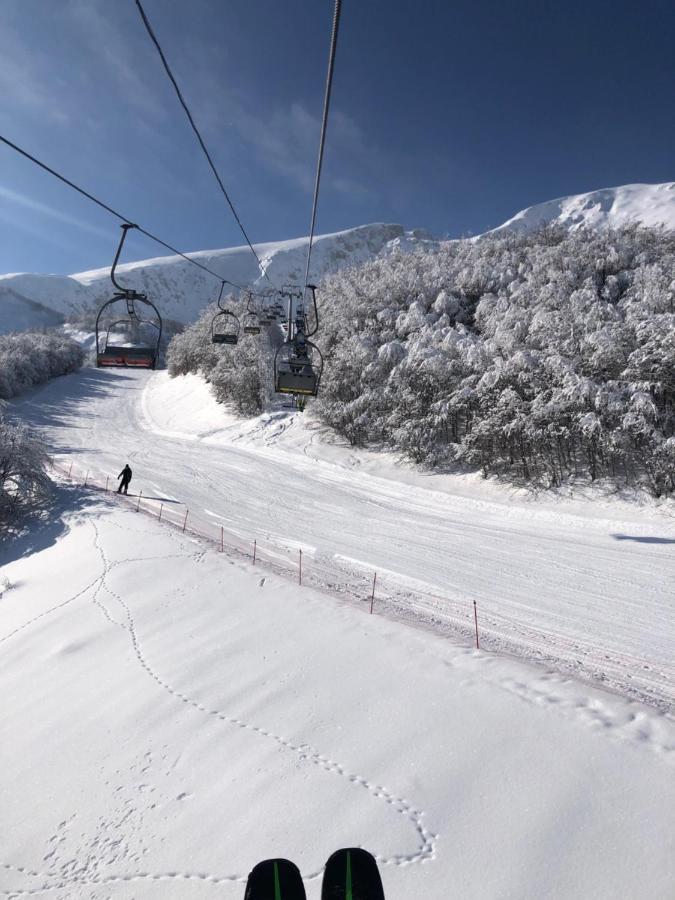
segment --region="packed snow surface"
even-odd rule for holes
[[[54,453],[84,476],[113,482],[126,461],[135,472],[133,487],[158,503],[169,497],[171,510],[189,510],[190,521],[215,538],[222,527],[246,549],[256,540],[260,548],[294,567],[302,549],[306,581],[356,596],[366,596],[377,571],[378,602],[390,615],[452,635],[469,636],[476,600],[485,646],[542,661],[668,711],[675,697],[675,612],[671,598],[675,581],[675,522],[673,501],[641,506],[611,498],[587,500],[544,499],[472,477],[424,474],[402,467],[386,454],[354,451],[333,441],[310,418],[283,409],[246,422],[228,414],[211,396],[207,385],[197,375],[170,379],[165,372],[152,373],[87,369],[56,381],[11,407],[22,418],[43,430]]]
[[[0,852],[0,896],[42,896],[70,900],[242,900],[245,875],[260,858],[283,855],[296,861],[305,876],[309,900],[319,900],[322,864],[337,846],[364,845],[377,854],[388,900],[471,898],[671,898],[675,871],[675,726],[657,712],[548,671],[473,649],[367,612],[367,607],[295,584],[133,510],[133,503],[63,487],[63,515],[0,551],[1,575],[10,582],[0,601],[4,741],[0,742],[2,837]],[[220,507],[219,479],[234,481],[222,468],[210,473],[194,441],[180,460],[174,438],[174,480],[164,471],[166,457],[157,460],[152,476],[139,445],[132,458],[138,484],[151,478],[186,490],[185,479],[211,482],[210,504]],[[107,404],[101,382],[95,423],[78,420],[96,446],[104,417],[122,428],[115,445],[118,458],[127,447],[133,403]],[[45,391],[35,405],[75,435],[76,394]],[[300,497],[284,511],[288,524],[308,510]],[[125,386],[136,399],[143,385],[132,378]],[[332,516],[330,492],[317,516]],[[238,491],[226,509],[246,503]],[[223,445],[208,452],[229,457]],[[275,480],[283,473],[268,462]],[[278,523],[270,507],[270,528]]]
[[[388,900],[467,898],[671,897],[675,873],[675,723],[669,710],[673,697],[673,610],[675,524],[671,508],[617,501],[541,500],[474,479],[416,474],[386,455],[357,452],[331,441],[311,419],[283,410],[243,423],[215,403],[200,377],[86,369],[59,379],[11,404],[10,414],[41,427],[60,467],[88,485],[59,487],[60,515],[0,548],[0,683],[6,739],[0,743],[2,838],[0,850],[0,897],[52,896],[61,900],[189,900],[212,896],[241,900],[245,875],[260,858],[282,855],[297,861],[306,879],[309,900],[319,900],[321,866],[337,846],[364,845],[378,855]],[[134,471],[131,497],[119,499],[91,488],[117,476],[127,460]],[[472,649],[473,599],[477,601],[483,649]],[[373,616],[369,614],[373,572],[378,572]],[[303,550],[303,586],[297,584],[299,551]],[[255,568],[249,556],[255,539],[259,552]]]

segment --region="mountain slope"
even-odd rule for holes
[[[15,331],[27,330],[32,328],[55,327],[63,323],[63,316],[53,308],[45,306],[34,300],[29,299],[11,287],[4,287],[0,281],[0,306],[3,314],[0,323],[0,335]]]
[[[160,307],[164,317],[186,323],[193,321],[205,305],[216,298],[220,286],[213,277],[177,256],[165,256],[120,265],[117,270],[121,283],[147,293]],[[251,251],[247,246],[192,253],[191,257],[234,284],[261,290],[292,284],[304,282],[308,237],[255,246],[269,279],[261,275]],[[317,236],[314,241],[310,277],[316,280],[345,266],[358,264],[398,248],[410,249],[423,243],[434,243],[424,232],[407,232],[398,224],[370,224],[337,233]],[[108,267],[67,276],[19,274],[0,276],[0,291],[12,289],[63,314],[80,308],[83,304],[98,303],[111,296],[113,290]]]
[[[548,223],[561,225],[570,230],[586,227],[594,228],[615,227],[638,222],[646,226],[664,226],[675,230],[675,182],[655,185],[635,184],[598,190],[588,193],[559,198],[524,209],[498,227],[489,232],[493,234],[505,231],[528,231]]]
[[[634,184],[556,199],[523,210],[487,234],[534,229],[544,223],[557,223],[567,228],[619,226],[632,222],[675,228],[675,182],[655,185]],[[177,256],[165,256],[123,264],[118,269],[122,282],[147,294],[158,303],[164,316],[185,323],[193,322],[205,305],[216,298],[219,286],[213,277]],[[409,252],[421,246],[433,248],[439,243],[423,230],[405,231],[401,225],[376,223],[315,237],[310,278],[318,282],[325,274],[397,251]],[[270,288],[270,280],[276,287],[304,282],[308,237],[255,245],[269,279],[262,276],[248,246],[195,252],[193,258],[235,284],[260,290]],[[108,267],[67,276],[22,274],[0,275],[0,302],[8,289],[61,315],[93,303],[97,304],[109,297],[113,291]],[[23,304],[20,312],[4,302],[5,313],[0,332],[47,324],[43,311],[35,309],[32,317]]]

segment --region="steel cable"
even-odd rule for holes
[[[144,10],[140,0],[134,0],[148,34],[158,52],[167,75],[171,82],[196,137],[214,175],[222,193],[226,200],[244,238],[255,258],[261,274],[272,284],[252,243],[238,215],[214,163],[175,78],[170,68],[164,53]]]
[[[106,211],[127,224],[134,224],[131,219],[123,215],[102,201],[26,151],[2,135],[0,135],[0,141],[50,174]],[[139,225],[135,225],[139,232],[155,242],[216,278],[240,290],[245,290],[241,286],[228,280],[169,244]]]
[[[341,10],[341,0],[335,0],[327,76],[324,97],[324,101],[320,141],[312,209],[305,279],[305,286],[309,281],[309,273],[316,218],[319,191],[330,103],[338,34]]]

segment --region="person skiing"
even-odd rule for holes
[[[118,477],[121,481],[117,491],[117,493],[121,493],[122,489],[126,495],[128,492],[128,486],[131,480],[132,476],[132,470],[127,463]]]

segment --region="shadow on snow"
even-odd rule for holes
[[[622,541],[631,541],[640,543],[661,544],[675,544],[675,538],[671,538],[652,536],[635,536],[620,534],[612,534],[612,536],[615,540]]]
[[[0,531],[0,566],[31,555],[54,545],[70,528],[68,518],[82,514],[90,514],[94,506],[99,503],[101,498],[78,486],[54,484],[50,502],[41,512],[31,516],[26,516],[11,529]]]

